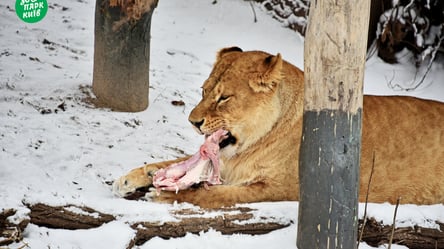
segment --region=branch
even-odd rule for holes
[[[252,10],[254,17],[254,23],[257,23],[257,18],[255,10],[252,2],[250,0],[249,2],[250,6]]]
[[[16,211],[17,210],[11,209],[4,209],[0,214],[0,246],[8,245],[12,243],[21,241],[23,238],[23,232],[29,222],[29,220],[24,220],[22,221],[18,224],[11,223],[8,219],[10,217],[15,215]]]
[[[400,196],[397,200],[397,202],[395,208],[394,215],[393,219],[392,228],[390,235],[388,247],[388,249],[391,249],[391,246],[393,242],[394,233],[395,231],[395,227],[397,212],[400,202],[400,198],[401,200]]]
[[[370,191],[371,181],[373,177],[375,161],[375,151],[373,151],[372,167],[371,170],[369,178],[367,187],[365,203],[364,212],[363,221],[361,226],[359,226],[361,229],[359,233],[358,242],[357,247],[359,248],[360,241],[362,241],[362,237],[364,233],[364,229],[366,224],[367,219],[368,219],[367,215],[368,199]]]
[[[435,46],[431,45],[429,46],[432,47],[431,52],[430,59],[428,64],[423,75],[420,78],[418,82],[415,82],[419,73],[419,69],[417,65],[415,76],[410,85],[413,85],[410,87],[404,87],[397,83],[392,85],[392,81],[388,82],[388,85],[391,89],[396,90],[406,91],[407,92],[414,91],[424,83],[426,78],[429,73],[431,69],[436,56],[436,54],[439,50],[444,39],[444,35],[441,35],[438,40],[436,45]],[[426,54],[422,56],[422,61],[424,61],[427,56]],[[442,24],[442,25],[441,32],[444,32],[444,24]],[[426,51],[425,49],[422,53],[424,54]]]

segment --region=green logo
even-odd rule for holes
[[[30,23],[34,23],[42,20],[45,16],[47,12],[48,8],[47,1],[45,0],[16,0],[15,9],[16,9],[16,13],[19,18],[25,22]]]

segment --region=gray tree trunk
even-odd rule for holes
[[[95,23],[94,63],[93,80],[93,91],[97,98],[98,106],[107,107],[117,111],[126,111],[133,112],[145,110],[148,106],[149,80],[150,36],[150,28],[153,11],[157,4],[157,0],[96,0]]]
[[[357,240],[358,214],[359,171],[361,136],[361,124],[363,93],[362,88],[366,49],[370,2],[365,0],[350,1],[344,0],[331,1],[325,0],[311,1],[310,13],[305,42],[305,95],[303,121],[303,132],[300,151],[299,173],[300,187],[300,199],[297,244],[299,249],[356,248]]]

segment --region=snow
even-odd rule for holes
[[[126,248],[127,244],[133,237],[135,233],[129,226],[121,222],[111,222],[103,225],[99,228],[84,230],[63,230],[43,228],[32,224],[28,225],[25,235],[26,237],[25,241],[30,248],[74,248],[78,249],[89,248]]]
[[[29,225],[25,231],[24,241],[31,248],[125,248],[135,233],[127,223],[139,221],[176,220],[168,211],[179,208],[193,208],[190,204],[171,205],[121,199],[113,195],[108,182],[145,163],[172,159],[196,152],[203,139],[192,130],[187,120],[188,114],[200,98],[200,87],[211,69],[216,53],[220,48],[235,45],[247,50],[264,50],[274,54],[281,53],[285,59],[303,68],[303,41],[299,35],[286,28],[255,6],[258,22],[254,22],[254,16],[249,2],[234,0],[218,1],[214,4],[208,0],[176,0],[160,1],[153,17],[152,28],[150,81],[150,107],[145,111],[137,113],[122,113],[92,108],[82,101],[90,90],[92,75],[94,20],[94,0],[62,0],[51,4],[46,16],[40,23],[26,24],[16,17],[12,1],[0,2],[0,209],[13,208],[19,210],[13,219],[20,220],[30,211],[23,203],[46,203],[52,205],[84,205],[116,216],[117,220],[94,229],[72,231],[50,229]],[[241,205],[256,208],[258,216],[273,216],[278,220],[294,222],[291,226],[265,235],[223,235],[216,231],[203,232],[198,235],[189,234],[183,238],[167,240],[154,238],[139,248],[217,248],[295,248],[298,202],[278,202]],[[406,55],[401,65],[388,65],[373,56],[368,62],[365,78],[365,92],[369,94],[392,95],[411,95],[444,101],[444,63],[435,63],[423,84],[413,91],[403,91],[399,89],[411,87],[416,71],[407,63],[410,59]],[[444,221],[444,207],[440,205],[427,206],[401,205],[398,211],[397,226],[415,225],[435,227],[434,220]],[[387,204],[368,204],[368,215],[391,225],[394,206]],[[171,105],[172,100],[183,100],[186,106]],[[9,246],[15,249],[24,246],[21,242]],[[388,82],[399,84],[397,89],[390,88]],[[360,248],[372,248],[362,243]],[[363,205],[359,214],[363,215]]]

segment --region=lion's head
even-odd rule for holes
[[[189,115],[189,120],[199,133],[208,135],[221,128],[228,130],[231,135],[221,143],[222,152],[226,156],[237,154],[242,152],[270,131],[280,117],[282,109],[281,89],[279,85],[283,77],[282,68],[284,63],[279,53],[275,56],[259,51],[244,52],[236,47],[222,49],[218,54],[215,65],[209,77],[202,86],[202,99]]]

